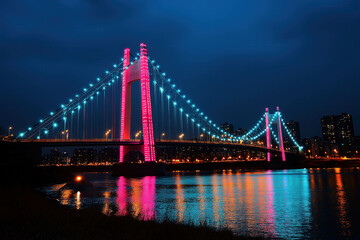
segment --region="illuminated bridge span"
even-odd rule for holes
[[[143,140],[139,140],[131,139],[127,140],[113,139],[109,140],[101,139],[70,139],[66,140],[62,139],[42,139],[37,141],[29,140],[23,140],[22,142],[40,143],[42,147],[55,147],[78,146],[129,146],[142,145],[144,144]],[[236,142],[213,141],[213,142],[208,141],[186,140],[154,140],[155,146],[199,146],[220,147],[224,147],[228,148],[233,147],[241,149],[255,150],[257,151],[264,152],[281,153],[281,150],[276,148],[271,148],[269,149],[265,146],[258,145],[254,144],[240,144]],[[293,153],[288,151],[284,152]]]
[[[119,161],[123,162],[124,156],[131,151],[139,151],[143,153],[146,162],[156,161],[155,145],[204,146],[216,146],[227,147],[234,146],[241,148],[266,152],[267,160],[271,161],[271,154],[280,152],[282,161],[286,161],[283,137],[285,133],[300,152],[303,148],[298,144],[286,126],[282,115],[278,107],[274,113],[270,113],[268,108],[252,128],[243,135],[236,135],[222,129],[186,95],[147,53],[146,45],[142,43],[140,47],[140,52],[134,56],[130,54],[130,49],[125,49],[124,56],[119,63],[113,64],[112,69],[106,71],[102,77],[98,77],[79,93],[58,108],[42,118],[34,125],[18,135],[18,140],[26,142],[37,142],[43,146],[102,145],[115,145],[120,147]],[[136,97],[141,100],[137,102],[131,100]],[[140,84],[136,85],[139,80]]]

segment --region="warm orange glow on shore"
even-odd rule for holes
[[[76,176],[75,180],[78,181],[78,182],[82,180],[82,176]]]

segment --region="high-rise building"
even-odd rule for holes
[[[301,138],[300,135],[300,129],[299,122],[293,121],[288,122],[285,124],[294,139],[299,143]],[[290,137],[286,134],[284,134],[284,145],[286,149],[286,150],[293,151],[297,151],[297,148],[292,141]]]
[[[313,138],[303,140],[304,148],[304,152],[307,157],[316,158],[321,156],[323,152],[322,149],[322,141],[320,137],[311,137]]]
[[[326,155],[331,156],[349,156],[347,157],[353,156],[354,152],[354,131],[352,118],[351,114],[343,113],[341,115],[325,116],[321,119],[322,130],[324,150]]]
[[[339,148],[338,143],[336,137],[335,129],[336,123],[336,116],[324,116],[321,120],[322,131],[323,141],[324,150],[325,155],[330,156],[337,156],[338,150]]]
[[[221,124],[221,129],[222,129],[228,133],[229,134],[233,134],[234,130],[234,129],[233,125],[226,122]]]
[[[349,114],[344,113],[339,116],[338,127],[337,125],[339,139],[340,149],[340,154],[346,156],[353,156],[354,152],[354,129],[352,117],[350,114]]]

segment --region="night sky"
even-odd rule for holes
[[[267,105],[273,109],[278,105],[286,120],[295,120],[300,122],[302,138],[321,134],[320,118],[325,115],[339,114],[345,112],[353,115],[356,134],[360,134],[360,0],[295,0],[287,1],[271,0],[235,1],[196,1],[180,0],[149,1],[69,0],[58,1],[2,0],[0,4],[0,61],[1,83],[0,106],[0,125],[4,129],[14,125],[16,134],[36,122],[42,116],[56,109],[109,68],[122,57],[124,48],[130,47],[133,53],[138,52],[140,42],[147,42],[149,55],[160,63],[161,67],[193,101],[212,119],[219,123],[227,121],[238,127],[249,128],[258,120]]]

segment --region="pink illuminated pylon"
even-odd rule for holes
[[[279,145],[282,157],[282,161],[286,161],[285,155],[285,151],[283,141],[282,130],[281,125],[281,121],[279,107],[277,107],[278,121],[278,127],[279,141]]]
[[[155,161],[155,152],[151,106],[148,61],[146,44],[142,43],[140,45],[140,60],[137,60],[130,64],[130,49],[125,49],[124,52],[123,71],[122,86],[121,118],[120,135],[120,140],[130,140],[131,111],[131,83],[138,80],[141,80],[141,98],[142,116],[143,138],[143,146],[136,145],[128,146],[120,146],[120,157],[119,161],[121,164],[126,153],[135,150],[142,152],[144,153],[145,162]]]
[[[142,43],[140,45],[140,58],[141,80],[141,92],[142,114],[143,135],[144,143],[144,152],[145,162],[151,161],[155,161],[155,149],[154,145],[153,126],[151,107],[150,89],[149,78],[148,61],[146,44]]]
[[[268,150],[267,155],[267,161],[270,162],[271,156],[270,152],[269,151],[269,150],[271,147],[270,129],[269,122],[269,110],[270,109],[266,108],[265,118],[266,130],[266,141]]]
[[[122,92],[121,113],[120,140],[129,139],[130,139],[131,109],[131,84],[128,83],[128,75],[129,69],[127,69],[130,63],[130,48],[129,50],[128,48],[124,50],[123,70],[122,81]],[[126,153],[125,154],[125,149],[126,147],[121,145],[120,147],[120,151],[119,162],[123,162],[123,158]]]

